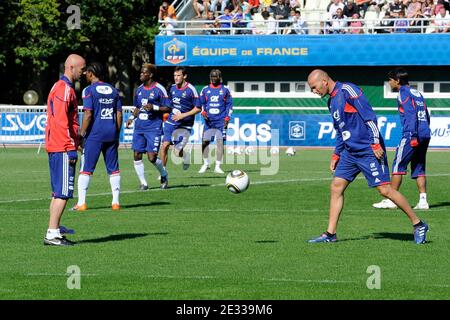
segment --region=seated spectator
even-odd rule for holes
[[[251,28],[252,34],[265,34],[266,30],[266,24],[263,22],[265,21],[261,13],[255,8],[254,7],[251,11],[252,19],[247,25],[250,30]]]
[[[284,0],[277,0],[277,1],[276,5],[272,6],[274,17],[277,20],[287,20],[289,16],[289,7],[285,4]],[[278,25],[279,28],[284,28],[289,24],[286,22],[279,22]]]
[[[176,20],[176,15],[174,7],[171,5],[166,1],[165,0],[159,8],[158,18],[159,20],[163,20],[171,15],[173,15],[175,18]]]
[[[344,5],[342,1],[343,0],[332,0],[328,8],[328,16],[330,20],[335,14],[336,16],[336,11],[339,9],[343,10],[345,6]]]
[[[220,3],[220,13],[223,14],[226,7],[227,7],[229,0],[211,0],[210,11],[215,12],[217,11],[218,4]]]
[[[300,2],[302,1],[299,0],[289,0],[289,5],[290,9],[296,10],[300,10],[301,6]]]
[[[207,19],[206,17],[207,22],[203,25],[203,33],[209,35],[214,35],[218,34],[218,32],[217,28],[220,28],[220,22],[219,24],[217,20],[216,22],[216,16],[215,18],[214,12],[210,11],[207,14]]]
[[[264,11],[268,11],[269,13],[272,12],[272,8],[273,0],[262,0],[261,6],[263,10]]]
[[[306,21],[301,17],[301,13],[300,10],[296,10],[295,12],[295,16],[294,21],[292,25],[292,29],[291,34],[308,34],[308,29]]]
[[[251,9],[254,8],[258,9],[258,11],[260,6],[261,6],[260,0],[249,0],[247,1],[251,8]]]
[[[379,23],[380,28],[377,29],[377,33],[392,33],[392,28],[394,25],[394,21],[389,11],[386,11],[384,16],[380,21],[380,25]]]
[[[358,8],[359,12],[363,11],[362,16],[363,17],[364,17],[367,10],[369,6],[373,1],[371,0],[355,0],[355,2]]]
[[[347,5],[344,7],[343,12],[344,16],[345,16],[348,18],[352,17],[354,14],[359,13],[358,7],[354,4],[354,0],[348,0]]]
[[[347,20],[343,14],[343,10],[339,8],[338,10],[337,8],[336,14],[330,19],[328,23],[330,27],[329,28],[329,33],[336,34],[341,34],[346,33],[346,28],[348,24]]]
[[[220,24],[220,30],[217,32],[220,34],[229,34],[231,33],[232,19],[232,15],[229,9],[227,8],[225,8],[224,13],[216,18],[216,22],[217,20]]]
[[[431,18],[433,15],[434,9],[434,1],[432,0],[425,0],[425,1],[422,6],[422,15],[426,18],[431,19]],[[429,21],[425,21],[425,25],[429,25]]]
[[[450,26],[450,17],[449,13],[445,10],[445,7],[441,7],[439,12],[435,17],[434,21],[434,25],[437,27],[434,32],[437,33],[445,33],[449,32]]]
[[[394,2],[389,5],[389,11],[392,17],[398,18],[399,16],[399,12],[405,10],[405,6],[401,3],[400,4],[400,0],[394,0]]]
[[[251,30],[247,30],[247,25],[248,21],[242,11],[242,8],[238,5],[232,15],[232,21],[233,27],[237,28],[235,34],[249,34]]]
[[[422,7],[421,3],[417,0],[411,0],[411,1],[407,7],[406,16],[408,18],[415,18],[417,15],[418,11],[421,11],[421,7]]]
[[[404,33],[408,32],[408,28],[410,24],[408,20],[405,17],[405,13],[404,11],[400,11],[399,13],[399,17],[394,21],[394,33]]]
[[[177,21],[176,16],[174,12],[173,12],[169,14],[169,16],[164,19],[164,26],[166,29],[166,35],[168,36],[172,36],[176,34],[178,34],[178,32],[175,32],[175,28],[177,27]]]
[[[355,13],[351,18],[351,19],[349,22],[349,33],[354,34],[363,34],[364,32],[363,27],[363,23],[364,22],[360,21],[360,17],[358,13]]]
[[[204,14],[207,16],[209,4],[209,0],[192,0],[192,2],[194,10],[196,13],[197,14],[195,18],[202,18],[202,13],[206,13]]]
[[[439,13],[441,8],[444,7],[445,9],[444,1],[442,0],[438,0],[436,5],[434,7],[434,14],[436,17]]]
[[[277,23],[274,18],[272,17],[268,11],[263,11],[262,14],[262,16],[264,20],[266,25],[265,26],[266,30],[265,30],[264,34],[276,34],[277,32]]]

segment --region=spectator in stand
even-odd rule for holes
[[[225,8],[224,13],[224,14],[217,17],[217,21],[219,21],[221,30],[220,29],[219,34],[230,34],[232,23],[232,15],[229,8]]]
[[[332,2],[329,6],[328,10],[328,14],[329,18],[332,18],[335,14],[336,16],[336,11],[339,9],[343,10],[345,6],[344,5],[342,2],[342,0],[332,0]]]
[[[329,29],[330,33],[335,34],[341,34],[346,33],[346,28],[348,24],[347,20],[343,14],[343,10],[340,8],[338,9],[337,9],[336,13],[329,22],[330,27]]]
[[[168,36],[172,36],[176,34],[175,28],[177,27],[177,21],[175,13],[170,13],[169,16],[164,19],[164,25],[166,29],[166,35]]]
[[[377,28],[377,33],[392,33],[392,27],[394,26],[394,22],[393,17],[392,17],[390,12],[388,11],[386,11],[384,16],[381,20],[379,26],[380,24],[380,28],[378,30]]]
[[[209,1],[210,0],[192,0],[192,2],[194,10],[196,13],[197,14],[195,18],[202,18],[202,13],[205,13],[206,17],[208,12],[208,7],[210,6]]]
[[[307,24],[305,20],[301,17],[301,13],[300,10],[296,10],[295,12],[295,16],[294,21],[292,25],[292,30],[291,34],[308,34]]]
[[[289,7],[292,9],[296,10],[300,10],[301,7],[300,0],[289,0]]]
[[[265,30],[264,34],[268,34],[266,35],[272,34],[276,34],[277,32],[277,23],[271,14],[267,11],[263,11],[262,14],[262,16],[265,22]]]
[[[436,5],[434,7],[434,14],[436,17],[439,13],[441,8],[444,7],[445,9],[444,1],[442,0],[438,0]]]
[[[425,0],[425,1],[422,5],[422,14],[424,18],[426,18],[431,19],[433,15],[434,10],[434,1],[432,0]],[[424,25],[429,25],[429,21],[425,21]]]
[[[277,20],[287,20],[289,16],[289,11],[290,13],[289,7],[285,4],[284,0],[277,0],[277,4],[273,6],[273,10],[274,18]],[[280,31],[288,25],[288,23],[286,22],[279,22],[278,25]]]
[[[212,0],[211,3],[210,7],[210,11],[214,12],[217,11],[217,7],[220,1],[221,6],[220,13],[223,14],[226,7],[227,7],[229,0]]]
[[[392,17],[398,18],[399,16],[399,12],[404,11],[405,8],[403,4],[399,2],[401,1],[399,0],[394,0],[394,2],[390,4],[389,8],[389,12],[390,12]]]
[[[270,13],[272,12],[272,8],[273,0],[262,0],[262,5],[261,3],[262,11],[268,11]]]
[[[251,20],[251,15],[250,11],[252,7],[250,5],[247,1],[243,0],[238,0],[238,4],[235,8],[236,11],[237,7],[240,7],[242,10],[243,15],[246,20]]]
[[[439,12],[435,17],[434,21],[434,25],[437,27],[434,32],[437,33],[445,33],[449,32],[450,28],[450,17],[449,13],[444,9],[446,8],[442,6]]]
[[[167,1],[164,1],[160,7],[159,10],[158,18],[160,21],[172,15],[175,16],[175,20],[176,19],[176,15],[175,8],[171,5],[169,5]]]
[[[360,19],[360,17],[358,13],[355,13],[351,18],[351,19],[349,22],[349,33],[354,34],[362,34],[364,33],[362,20],[361,22]]]
[[[354,3],[354,0],[348,0],[347,5],[344,7],[343,12],[344,16],[349,17],[347,18],[353,17],[353,15],[357,13],[359,14],[359,11],[357,7]]]
[[[250,31],[247,27],[247,22],[246,18],[243,13],[242,8],[243,7],[237,6],[233,14],[232,15],[232,23],[234,28],[238,28],[237,29],[234,34],[248,34],[251,32]]]
[[[448,10],[450,13],[450,0],[443,0],[443,3],[447,12]]]
[[[394,33],[407,33],[410,25],[409,20],[408,21],[405,17],[405,13],[403,10],[399,12],[399,16],[394,22]]]
[[[355,0],[355,2],[358,8],[359,12],[363,11],[362,17],[364,17],[367,10],[369,6],[370,5],[371,5],[373,1],[371,0]]]
[[[260,0],[249,0],[247,1],[251,8],[249,9],[256,8],[258,11],[259,9],[259,8],[261,5]]]
[[[206,17],[207,22],[203,25],[203,33],[207,35],[217,35],[218,33],[217,28],[220,28],[220,23],[217,22],[215,17],[214,12],[210,11],[207,14],[207,19]]]
[[[421,11],[421,7],[422,7],[421,3],[417,0],[411,0],[409,3],[408,7],[407,5],[406,17],[409,18],[416,18],[417,16],[418,11]]]

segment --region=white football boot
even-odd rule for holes
[[[389,199],[383,199],[383,200],[377,203],[374,203],[373,206],[374,208],[383,209],[396,209],[397,207],[398,206]]]

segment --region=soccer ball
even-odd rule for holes
[[[227,189],[233,193],[241,193],[247,190],[248,187],[250,183],[248,175],[244,171],[238,170],[234,170],[228,174],[226,178],[226,182],[225,182]]]
[[[291,147],[289,147],[286,151],[286,155],[289,156],[293,156],[297,153],[296,152],[295,148]]]

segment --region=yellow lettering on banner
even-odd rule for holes
[[[242,50],[241,53],[241,55],[249,56],[253,55],[253,54],[252,50]]]
[[[257,55],[276,56],[304,56],[308,55],[308,48],[269,48],[265,47],[267,48],[258,48],[256,49],[256,53]]]
[[[193,50],[193,55],[196,56],[237,56],[237,48],[201,48],[195,47]]]

